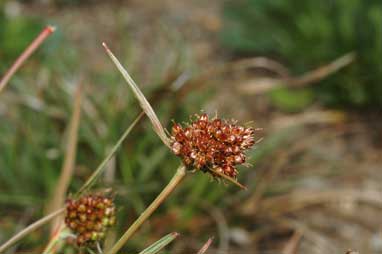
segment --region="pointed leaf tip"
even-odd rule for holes
[[[203,254],[207,251],[211,244],[214,238],[215,237],[210,237],[208,240],[202,247],[198,252],[197,254]]]
[[[155,254],[162,250],[162,249],[170,243],[178,236],[180,235],[176,231],[165,236],[156,242],[151,245],[147,248],[140,252],[139,254]]]
[[[106,51],[109,56],[126,81],[133,92],[135,96],[139,102],[141,107],[146,114],[149,118],[152,124],[154,130],[160,138],[165,145],[170,148],[170,143],[169,139],[166,134],[162,125],[153,109],[142,92],[135,82],[131,77],[127,71],[122,65],[105,43],[103,42],[102,44]]]

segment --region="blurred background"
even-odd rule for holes
[[[248,187],[247,192],[229,184],[217,183],[202,173],[193,174],[183,184],[140,230],[125,248],[125,252],[136,253],[167,233],[176,231],[182,234],[164,253],[195,253],[209,237],[214,236],[214,242],[207,253],[345,253],[349,248],[363,253],[382,253],[382,170],[382,63],[382,2],[378,0],[280,0],[194,1],[160,0],[155,1],[121,0],[98,1],[94,0],[0,0],[0,77],[45,25],[53,25],[58,29],[12,78],[6,90],[0,94],[0,243],[4,242],[16,232],[45,214],[53,198],[66,152],[69,122],[72,114],[76,89],[82,83],[83,91],[75,167],[68,193],[76,192],[139,113],[139,105],[126,84],[100,45],[104,40],[124,64],[152,104],[164,126],[169,129],[173,120],[184,122],[189,120],[189,116],[202,111],[244,123],[253,121],[252,125],[265,129],[257,135],[263,139],[250,154],[249,161],[254,166],[240,169],[239,180]],[[114,242],[154,198],[171,177],[180,160],[169,152],[152,130],[148,120],[144,119],[133,131],[108,166],[96,189],[111,187],[115,190],[119,221],[108,237],[106,244]],[[6,253],[40,253],[49,239],[49,227],[44,227],[21,241]],[[78,253],[68,246],[59,253]]]

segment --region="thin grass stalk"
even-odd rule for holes
[[[154,111],[144,95],[126,70],[105,43],[101,43],[105,49],[107,53],[122,75],[129,85],[139,102],[142,109],[146,113],[150,120],[153,126],[154,130],[166,146],[170,148],[170,142],[165,132],[163,127]]]
[[[97,168],[84,184],[76,194],[76,196],[79,196],[93,185],[100,175],[104,169],[107,163],[111,160],[115,153],[121,145],[122,143],[136,125],[143,116],[145,112],[141,112],[131,125],[127,128],[123,134],[119,139],[110,152]]]
[[[136,220],[127,230],[117,242],[110,250],[105,253],[108,254],[116,254],[133,235],[140,227],[152,214],[168,197],[176,188],[181,182],[184,178],[186,174],[186,169],[184,165],[181,165],[176,172],[168,184],[157,197],[146,209]]]
[[[208,240],[197,253],[198,254],[204,254],[208,249],[213,241],[213,237],[209,238]]]
[[[53,194],[53,199],[49,208],[49,211],[53,211],[58,209],[64,205],[67,190],[73,174],[77,149],[78,131],[80,123],[81,110],[82,92],[82,85],[78,85],[75,95],[75,103],[74,101],[73,111],[69,126],[68,140],[66,150],[64,162],[54,195]],[[60,218],[58,217],[52,221],[51,234],[56,231],[60,222]]]
[[[62,233],[66,227],[64,224],[60,224],[60,228],[56,229],[58,230],[52,234],[51,238],[48,245],[45,248],[43,252],[43,254],[50,254],[54,253],[57,249],[56,245],[60,242],[62,235]]]
[[[4,252],[7,249],[24,237],[38,228],[47,223],[54,218],[64,213],[66,208],[62,208],[40,219],[22,230],[15,235],[6,242],[0,246],[0,253]]]
[[[40,33],[29,45],[21,54],[15,61],[11,67],[9,68],[0,81],[0,94],[2,91],[6,86],[11,78],[22,65],[36,50],[55,30],[55,27],[51,26],[46,26]]]
[[[165,236],[142,251],[138,253],[141,254],[155,254],[159,252],[165,247],[173,241],[180,235],[176,231]]]

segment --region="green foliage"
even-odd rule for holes
[[[273,104],[283,110],[290,112],[297,112],[302,110],[312,103],[314,96],[311,89],[302,89],[291,91],[286,88],[282,87],[283,88],[277,88],[270,92],[270,97]]]
[[[25,17],[10,18],[6,17],[0,12],[0,60],[1,58],[0,66],[0,70],[3,70],[7,66],[14,61],[14,60],[37,35],[43,27],[40,20],[35,18]]]
[[[357,55],[356,63],[323,81],[315,88],[318,96],[324,103],[337,106],[341,105],[357,107],[382,106],[382,71],[381,67],[382,45],[382,2],[377,0],[325,0],[321,1],[309,0],[304,1],[294,0],[289,1],[279,0],[270,1],[266,0],[241,0],[227,2],[224,9],[225,25],[221,34],[222,44],[239,54],[263,54],[281,59],[293,68],[294,74],[300,74],[315,67],[329,62],[350,51],[355,51]]]
[[[16,230],[20,208],[30,207],[36,210],[35,218],[40,218],[55,189],[65,154],[66,131],[72,111],[73,99],[73,92],[80,79],[80,75],[86,76],[86,91],[81,118],[75,171],[68,193],[75,193],[93,172],[122,134],[140,112],[139,104],[122,78],[100,47],[100,55],[104,54],[105,65],[96,72],[86,71],[77,46],[63,38],[59,26],[57,31],[51,36],[28,62],[11,80],[9,86],[0,96],[0,185],[0,203],[1,211],[11,216],[6,220],[13,226],[3,234],[5,239]],[[112,185],[108,185],[103,176],[95,188],[113,187],[116,192],[116,202],[119,208],[116,230],[119,236],[132,221],[136,218],[161,190],[173,175],[180,162],[163,144],[153,130],[148,120],[146,116],[126,139],[115,155],[115,177]],[[180,218],[186,220],[201,213],[201,203],[218,203],[222,205],[226,191],[239,190],[235,187],[212,182],[208,175],[199,172],[185,180],[183,186],[156,212],[157,216],[184,206],[185,198],[191,202],[185,208],[186,213],[178,212]],[[175,119],[180,122],[189,120],[189,116],[200,111],[209,94],[193,92],[180,99],[172,93],[164,94],[160,99],[157,92],[173,81],[154,80],[143,86],[143,92],[151,103],[156,98],[153,107],[167,129],[171,129],[171,120]],[[7,68],[42,28],[41,24],[34,25],[30,32],[25,18],[2,21],[0,50],[1,54],[9,54],[2,68]],[[156,229],[146,227],[140,236],[132,239],[129,245],[130,250],[142,250],[148,235],[155,235]],[[36,235],[25,240],[37,245],[46,241],[48,234]],[[13,53],[1,43],[7,42],[8,47],[21,38],[23,42],[13,49]],[[152,72],[163,70],[160,60],[157,66],[152,66]],[[133,71],[132,76],[141,85],[139,73]],[[178,70],[170,70],[176,73],[185,71],[177,65]],[[7,30],[14,26],[18,32]],[[19,27],[13,24],[24,24]],[[156,56],[155,61],[162,58]],[[182,230],[188,230],[183,226]]]

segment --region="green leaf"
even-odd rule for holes
[[[153,254],[157,253],[174,240],[179,234],[175,232],[174,232],[165,236],[139,253],[140,254]]]
[[[122,65],[105,43],[103,43],[104,49],[105,47],[106,52],[109,56],[126,81],[133,92],[135,96],[138,100],[142,109],[146,114],[150,120],[152,124],[154,130],[166,146],[171,149],[170,141],[169,140],[162,125],[153,109],[140,89],[124,67]]]

